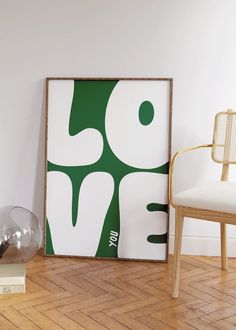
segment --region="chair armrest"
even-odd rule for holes
[[[204,148],[208,148],[214,146],[211,144],[205,144],[203,145],[195,146],[190,148],[184,149],[177,152],[173,157],[170,164],[169,175],[169,201],[171,205],[171,206],[175,207],[176,206],[173,201],[173,177],[175,162],[178,157],[184,153],[198,149]]]

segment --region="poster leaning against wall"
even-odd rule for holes
[[[45,221],[45,251],[47,255],[154,260],[167,260],[168,223],[168,174],[170,150],[170,135],[172,84],[172,79],[130,79],[116,78],[112,79],[88,78],[46,78],[47,98],[47,131]]]

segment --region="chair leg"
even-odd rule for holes
[[[220,223],[221,242],[221,269],[225,270],[226,269],[228,268],[227,261],[227,225],[224,223]]]
[[[180,261],[181,248],[182,238],[183,224],[184,218],[182,214],[182,210],[181,207],[176,207],[175,212],[175,231],[174,252],[173,268],[172,279],[172,298],[176,298],[178,297],[179,283]]]

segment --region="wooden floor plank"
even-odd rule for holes
[[[147,316],[137,317],[137,318],[140,322],[144,324],[150,328],[156,330],[173,330],[173,327],[171,327],[161,321],[160,321],[155,318],[154,318],[150,315],[145,315]]]
[[[125,314],[114,314],[113,312],[112,317],[114,318],[123,325],[128,327],[128,329],[143,330],[150,330],[150,327],[141,322],[137,319],[132,318]]]
[[[101,323],[96,321],[92,318],[86,315],[80,311],[74,311],[67,314],[68,318],[69,317],[80,325],[86,329],[91,330],[103,330],[108,328],[104,326]]]
[[[213,325],[217,328],[221,330],[235,330],[236,328],[234,325],[232,325],[229,323],[223,320],[220,320],[213,323]]]
[[[61,327],[66,330],[81,330],[85,328],[79,325],[79,324],[68,317],[57,310],[56,309],[52,309],[44,312],[42,313],[48,318]]]
[[[62,300],[71,296],[71,294],[67,292],[61,292],[63,293],[55,294],[48,293],[48,295],[31,300],[29,300],[18,303],[11,305],[13,306],[15,310],[19,310],[33,307],[37,307],[42,305],[54,303],[55,301],[57,302]]]
[[[109,301],[110,302],[114,300],[115,298],[115,297],[109,294],[105,294],[105,295],[98,297],[90,298],[86,300],[82,301],[79,301],[75,303],[70,304],[70,303],[62,307],[57,308],[63,313],[67,313],[84,309],[91,307],[98,306]]]
[[[58,325],[54,322],[45,316],[36,309],[34,308],[26,308],[28,309],[21,310],[20,313],[22,314],[32,322],[38,325],[40,328],[45,329],[55,330],[59,330],[64,329]]]
[[[16,326],[10,321],[6,318],[5,317],[4,315],[0,314],[0,329],[8,330],[17,329],[18,327]]]
[[[14,324],[17,327],[21,329],[29,330],[40,329],[37,325],[25,317],[19,312],[12,307],[10,306],[6,306],[8,307],[2,308],[0,310],[0,314],[4,316],[9,322]],[[1,325],[1,320],[0,323]],[[1,328],[3,328],[2,326]]]
[[[236,315],[236,306],[231,306],[224,309],[220,310],[218,310],[209,314],[209,318],[210,317],[215,320],[217,321],[218,320],[224,319],[228,317]]]
[[[97,312],[105,311],[105,312],[109,311],[111,315],[113,310],[117,315],[121,310],[123,310],[127,311],[127,307],[132,308],[133,304],[137,304],[137,298],[133,296],[128,296],[130,297],[120,298],[113,297],[113,299],[111,300],[106,301],[96,305],[93,303],[86,307],[81,309],[85,314],[92,315]]]
[[[127,327],[123,325],[119,322],[104,312],[99,312],[97,313],[93,313],[91,316],[94,320],[105,326],[106,328],[114,330],[123,330],[127,329]]]
[[[186,320],[185,322],[190,325],[199,330],[217,330],[218,328],[214,326],[213,325],[206,322],[200,318],[199,320],[199,318],[197,319]]]
[[[83,294],[71,295],[71,294],[67,297],[63,297],[59,298],[58,296],[53,300],[50,299],[50,301],[46,300],[39,302],[36,307],[39,311],[43,312],[50,309],[59,309],[57,310],[63,309],[63,307],[67,308],[67,306],[76,305],[77,307],[78,303],[85,302],[88,300],[92,298],[90,294],[82,293]]]

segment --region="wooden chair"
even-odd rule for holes
[[[194,147],[177,152],[171,162],[170,170],[169,193],[170,204],[175,208],[175,231],[174,254],[172,280],[172,298],[178,297],[180,263],[180,259],[183,225],[184,217],[194,218],[216,222],[220,222],[221,242],[221,269],[227,269],[226,229],[226,224],[236,224],[236,182],[228,182],[228,178],[229,164],[236,164],[236,112],[229,110],[226,112],[221,112],[216,115],[215,120],[213,139],[213,143]],[[214,161],[223,165],[221,177],[221,181],[211,182],[205,183],[173,195],[173,175],[174,165],[177,157],[186,152],[198,149],[200,148],[211,148],[211,154]]]

